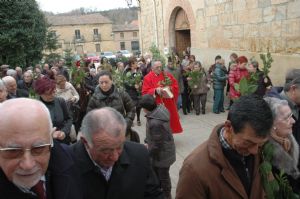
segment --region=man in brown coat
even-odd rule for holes
[[[202,144],[189,155],[184,162],[180,172],[179,181],[177,187],[176,199],[218,199],[222,198],[227,199],[264,199],[264,194],[263,187],[261,180],[260,174],[258,169],[260,161],[259,152],[260,147],[266,142],[273,123],[273,119],[271,111],[268,105],[263,99],[253,96],[243,96],[233,104],[229,112],[228,117],[224,124],[216,126],[208,140]]]

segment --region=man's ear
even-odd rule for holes
[[[226,120],[224,124],[224,126],[226,130],[231,130],[229,129],[233,127],[232,126],[231,121],[227,120]]]
[[[87,147],[89,147],[88,142],[85,137],[81,135],[80,138],[81,142]]]
[[[227,142],[231,145],[232,139],[233,128],[232,127],[231,121],[227,120],[226,119],[224,126],[225,129],[224,136]]]

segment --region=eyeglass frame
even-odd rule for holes
[[[49,149],[50,152],[50,150],[54,145],[52,138],[50,142],[50,143],[38,145],[39,146],[34,146],[30,148],[13,147],[1,148],[0,149],[0,156],[2,152],[9,151],[17,150],[18,151],[18,155],[15,156],[17,157],[7,158],[4,157],[4,159],[17,159],[21,157],[25,154],[26,151],[30,151],[30,154],[33,156],[39,156],[43,154],[44,153],[36,154],[32,153],[32,150],[35,149],[43,147],[47,147],[48,145]]]
[[[293,112],[292,112],[287,116],[286,117],[279,119],[283,121],[289,122],[293,115]]]

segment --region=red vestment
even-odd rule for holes
[[[176,105],[179,92],[178,84],[176,80],[170,73],[164,72],[170,79],[172,83],[169,86],[174,96],[173,98],[163,98],[155,93],[155,89],[162,86],[158,83],[164,80],[165,79],[163,73],[163,72],[158,75],[151,71],[144,77],[143,82],[142,91],[142,95],[147,94],[149,94],[155,96],[157,105],[158,104],[162,104],[163,103],[164,105],[168,110],[170,114],[170,126],[174,134],[175,133],[181,133],[183,130],[180,123]]]

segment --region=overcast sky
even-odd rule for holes
[[[59,13],[68,12],[75,9],[82,7],[86,8],[90,8],[99,10],[99,11],[112,9],[117,8],[128,8],[126,0],[37,0],[40,6],[41,10],[55,13],[55,14]],[[136,0],[132,0],[133,4],[133,5],[137,5]]]

